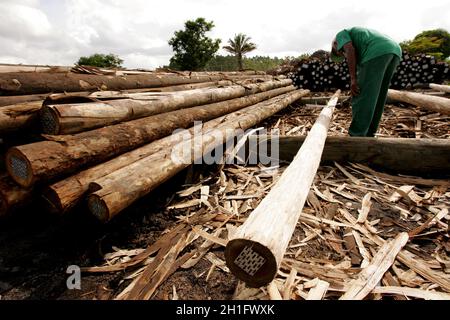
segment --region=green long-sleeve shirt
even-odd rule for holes
[[[336,35],[337,47],[338,51],[342,49],[345,44],[351,41],[357,53],[357,64],[362,64],[370,60],[386,54],[396,54],[401,60],[402,56],[402,50],[398,43],[386,36],[374,30],[358,27],[354,27],[349,29],[345,29],[341,31]]]

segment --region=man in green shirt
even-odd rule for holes
[[[379,125],[387,98],[387,94],[392,77],[402,57],[402,51],[399,45],[390,38],[374,30],[358,27],[352,27],[354,28],[341,30],[336,36],[332,44],[332,52],[331,56],[334,61],[341,61],[346,56],[351,78],[352,108],[352,122],[348,132],[352,136],[361,136],[374,137]]]

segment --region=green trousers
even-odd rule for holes
[[[400,61],[399,57],[393,54],[388,54],[372,59],[358,66],[357,81],[360,88],[360,94],[352,98],[352,122],[349,131],[350,136],[370,137],[374,137],[379,125],[384,109],[391,80]]]

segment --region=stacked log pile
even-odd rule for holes
[[[0,107],[0,135],[4,141],[11,141],[19,133],[23,141],[34,141],[38,135],[40,141],[10,147],[2,156],[5,160],[7,175],[4,171],[0,180],[0,216],[5,216],[16,208],[42,195],[50,211],[62,213],[71,209],[85,197],[91,183],[124,171],[130,166],[152,157],[170,159],[171,150],[180,140],[170,135],[179,128],[190,129],[196,121],[207,122],[203,129],[205,133],[217,126],[223,129],[245,129],[270,116],[306,94],[305,90],[295,90],[290,79],[249,72],[224,74],[214,73],[178,74],[168,73],[139,75],[139,82],[134,76],[120,77],[81,74],[45,73],[23,73],[0,73],[0,93],[4,95],[15,93],[19,95],[5,97],[13,101],[17,97],[25,97],[29,94],[38,94],[15,104]],[[173,175],[163,170],[159,162],[155,162],[154,172],[159,178],[154,180],[148,192]],[[127,91],[109,91],[83,92],[78,89],[91,90],[107,82],[115,89],[127,88]],[[146,192],[138,191],[129,197],[135,199],[142,197]],[[59,92],[67,90],[74,93],[44,94],[44,92]],[[174,166],[173,173],[187,166],[189,162],[182,166]],[[120,210],[126,208],[132,201],[121,204]],[[121,210],[110,212],[111,218]],[[110,219],[98,217],[105,222]],[[212,145],[219,143],[213,140]]]
[[[313,91],[330,91],[338,89],[349,90],[350,78],[347,62],[345,61],[341,63],[336,63],[327,57],[311,57],[313,58],[303,59],[295,63],[290,65],[290,68],[282,70],[287,76],[293,80],[295,85],[299,88],[309,89]],[[427,55],[413,55],[405,53],[395,74],[391,83],[391,87],[395,89],[411,89],[421,85],[432,83],[440,84],[446,80],[450,79],[450,74],[449,65],[443,62],[438,62],[434,57]]]

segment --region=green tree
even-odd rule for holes
[[[412,40],[405,41],[400,44],[403,50],[413,54],[423,53],[432,55],[440,59],[444,60],[450,56],[450,33],[443,29],[436,29],[424,31],[419,34]]]
[[[238,67],[239,65],[239,70],[243,70],[243,56],[247,53],[253,51],[258,47],[254,43],[250,42],[251,38],[242,33],[238,33],[240,34],[235,35],[234,39],[228,39],[228,45],[223,47],[226,51],[235,55],[237,59]]]
[[[99,53],[86,57],[80,57],[77,63],[79,65],[93,66],[97,67],[106,68],[114,68],[121,67],[123,62],[124,61],[117,56],[118,55],[110,54],[107,55],[103,54],[97,54]]]
[[[185,29],[183,30],[176,31],[173,37],[168,42],[173,49],[174,55],[170,60],[170,68],[181,70],[188,70],[195,71],[200,70],[205,67],[208,62],[212,59],[219,48],[221,40],[217,39],[214,40],[206,36],[205,33],[211,31],[214,26],[213,22],[208,22],[203,18],[198,18],[194,21],[188,20],[185,24]]]

